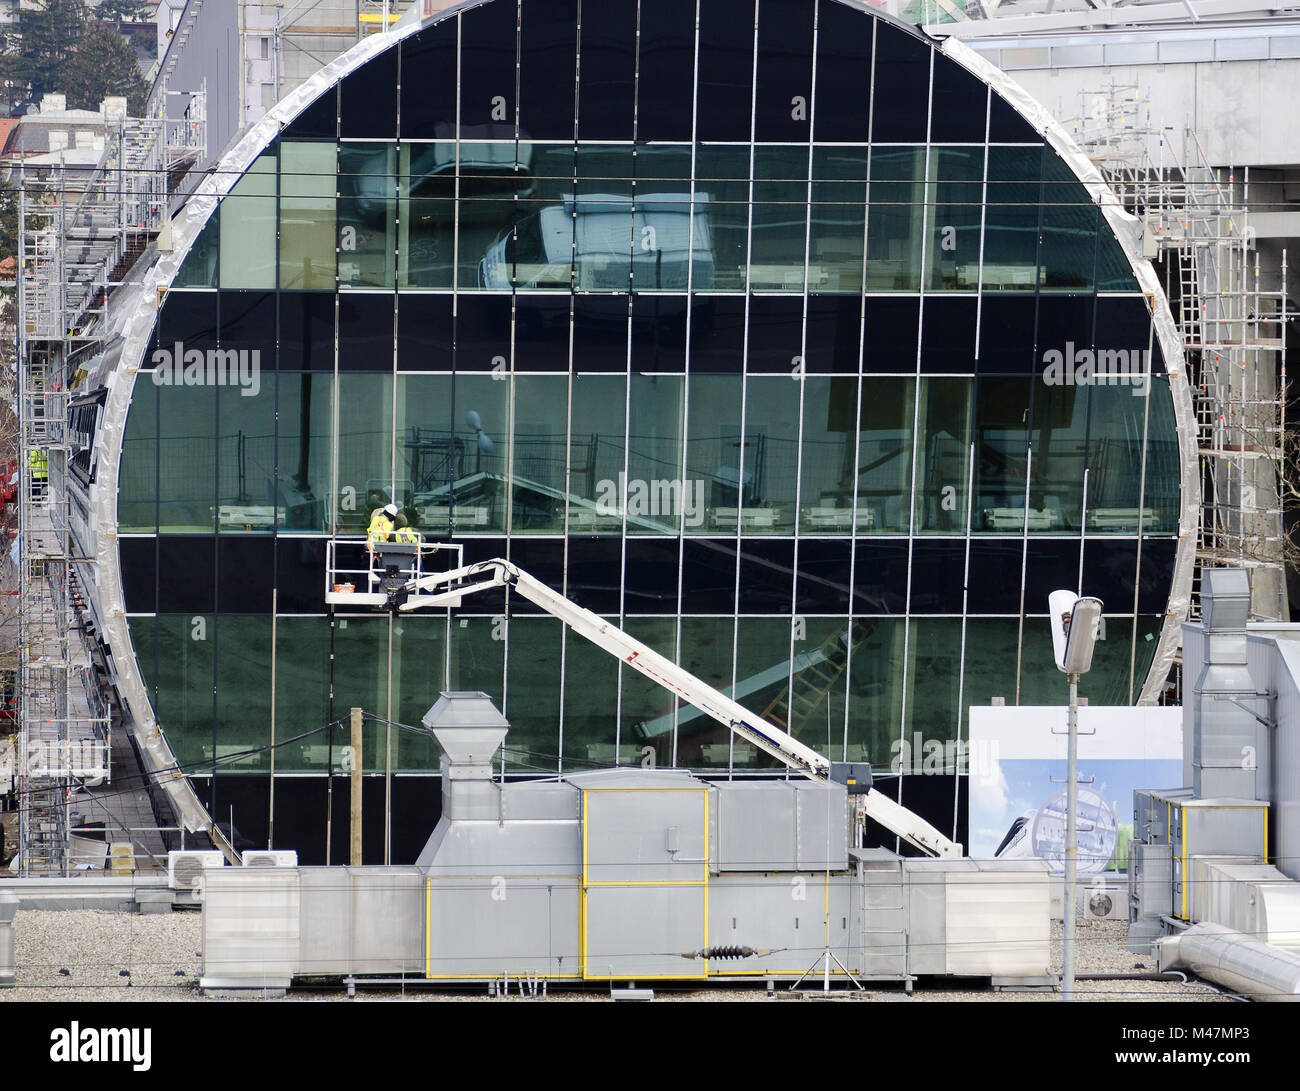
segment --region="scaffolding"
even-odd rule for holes
[[[77,354],[91,352],[110,332],[110,294],[169,220],[168,198],[181,177],[205,152],[204,94],[188,95],[186,116],[172,121],[161,114],[140,120],[106,113],[104,151],[94,168],[63,163],[24,167],[20,176],[18,309],[19,529],[18,795],[20,810],[20,869],[23,875],[65,875],[72,865],[68,799],[76,786],[109,780],[111,763],[111,709],[94,667],[94,648],[78,585],[78,570],[93,573],[93,558],[81,555],[74,532],[73,460],[93,439],[70,428],[70,364]]]
[[[1210,165],[1194,129],[1154,129],[1148,105],[1137,86],[1113,84],[1101,92],[1084,92],[1082,116],[1073,123],[1075,137],[1110,183],[1125,207],[1144,223],[1149,256],[1163,261],[1168,296],[1184,346],[1195,409],[1202,492],[1190,617],[1198,618],[1201,573],[1205,567],[1236,566],[1252,569],[1252,613],[1259,619],[1288,620],[1285,577],[1290,547],[1285,532],[1286,331],[1288,320],[1286,250],[1282,251],[1280,268],[1264,270],[1249,221],[1250,170]],[[1278,287],[1264,289],[1264,275]]]

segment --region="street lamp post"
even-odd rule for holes
[[[1094,597],[1082,598],[1067,590],[1057,590],[1048,595],[1056,666],[1069,678],[1069,691],[1066,829],[1064,850],[1065,864],[1065,885],[1063,903],[1062,999],[1067,1002],[1075,1000],[1074,947],[1075,917],[1075,891],[1077,878],[1078,696],[1078,678],[1090,669],[1095,644],[1100,634],[1102,619],[1102,601]]]

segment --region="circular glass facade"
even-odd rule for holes
[[[1061,156],[999,94],[912,29],[838,0],[700,0],[632,0],[578,6],[575,0],[490,0],[432,20],[354,67],[270,139],[209,219],[163,299],[125,422],[117,503],[122,578],[132,645],[155,717],[212,815],[258,845],[293,846],[307,863],[323,859],[330,724],[356,705],[379,718],[414,725],[443,688],[488,692],[510,720],[509,772],[572,770],[616,762],[746,772],[767,760],[518,598],[479,596],[448,617],[332,612],[324,605],[326,539],[364,533],[371,508],[393,499],[425,538],[462,543],[467,561],[503,555],[828,755],[899,770],[901,802],[965,839],[962,747],[970,704],[1060,702],[1046,615],[1047,592],[1064,585],[1104,599],[1108,631],[1083,690],[1094,703],[1130,703],[1143,689],[1168,606],[1182,500],[1173,402],[1147,299],[1098,205]],[[365,770],[392,770],[393,860],[414,858],[437,814],[433,740],[374,720],[366,724]],[[368,823],[368,858],[382,859],[382,823]],[[385,808],[383,779],[374,779],[366,807]]]

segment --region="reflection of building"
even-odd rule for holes
[[[512,721],[510,768],[522,771],[613,760],[743,771],[761,764],[715,725],[673,710],[656,688],[517,602],[477,601],[451,618],[326,613],[324,539],[364,532],[370,507],[391,496],[427,537],[463,541],[468,559],[502,554],[831,754],[887,764],[898,737],[966,738],[962,708],[993,699],[1043,703],[1056,693],[1046,615],[1048,590],[1078,584],[1107,602],[1108,634],[1089,679],[1096,700],[1125,702],[1159,690],[1177,634],[1170,589],[1191,577],[1180,469],[1191,457],[1187,393],[1164,297],[1096,176],[1045,117],[991,89],[1005,83],[954,43],[940,50],[911,28],[839,0],[710,0],[695,2],[608,2],[585,9],[580,36],[572,1],[488,1],[368,40],[303,86],[242,139],[174,221],[175,248],[149,270],[120,344],[88,368],[94,383],[119,370],[105,398],[90,509],[101,533],[100,601],[123,695],[158,764],[172,753],[191,776],[174,787],[184,815],[197,813],[185,787],[250,841],[295,847],[306,862],[323,855],[328,737],[315,731],[352,708],[413,725],[443,687],[488,691]],[[392,769],[393,859],[413,857],[431,823],[438,752],[426,736],[367,727],[366,771]],[[1144,382],[1044,381],[1045,354],[1109,350],[1151,362]],[[944,827],[958,823],[951,777],[903,777],[903,801]],[[385,808],[379,777],[366,807]]]

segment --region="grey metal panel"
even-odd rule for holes
[[[1273,838],[1270,847],[1279,870],[1292,879],[1300,879],[1300,644],[1287,638],[1276,641],[1277,668],[1275,674],[1277,696],[1274,706],[1274,713],[1278,726],[1274,733],[1274,749],[1270,793],[1272,798]]]
[[[732,781],[714,784],[711,817],[713,837],[710,853],[712,866],[719,871],[797,871],[795,819],[796,801],[791,784]]]
[[[946,972],[947,920],[945,892],[948,875],[946,869],[923,867],[923,861],[909,860],[904,864],[908,929],[908,969],[913,974],[942,974]]]
[[[1220,39],[1215,44],[1215,60],[1263,60],[1269,58],[1269,41],[1267,37],[1241,39],[1233,38]]]
[[[424,962],[424,875],[417,867],[306,867],[297,869],[300,876],[299,975],[419,973]]]
[[[811,968],[828,942],[836,957],[852,970],[857,956],[849,936],[855,933],[852,926],[851,882],[847,876],[831,876],[828,887],[825,875],[730,875],[710,881],[708,895],[709,919],[708,946],[733,945],[772,950],[772,954],[742,959],[710,959],[709,974],[748,974],[799,975]]]
[[[1158,63],[1159,42],[1116,42],[1103,44],[1104,59],[1106,66]]]
[[[508,974],[577,975],[579,915],[577,879],[562,877],[513,877],[483,875],[458,879],[429,881],[429,946],[428,977],[436,979],[493,978]]]
[[[618,788],[584,792],[583,864],[586,882],[669,881],[700,881],[706,877],[707,811],[708,792],[704,783],[696,781],[700,790]]]
[[[1051,48],[1052,62],[1054,66],[1080,67],[1100,67],[1106,62],[1101,44],[1095,45],[1056,45]]]
[[[1151,844],[1132,842],[1130,846],[1130,884],[1132,903],[1129,919],[1156,918],[1173,913],[1173,874],[1171,846],[1167,843]]]
[[[1265,851],[1267,816],[1267,804],[1262,802],[1252,805],[1247,801],[1196,800],[1185,803],[1182,809],[1182,842],[1174,847],[1178,855],[1187,857],[1208,854],[1242,856],[1263,860]]]
[[[240,981],[267,985],[286,984],[299,969],[299,931],[300,913],[298,868],[213,868],[205,876],[202,921],[202,978],[223,982]]]
[[[1209,39],[1196,40],[1192,39],[1173,38],[1159,43],[1159,63],[1208,62],[1214,60],[1214,41]]]
[[[417,860],[417,866],[432,878],[450,878],[474,874],[533,875],[537,873],[578,876],[581,864],[581,827],[577,821],[515,821],[502,824],[497,821],[449,821],[443,817]]]
[[[703,975],[703,962],[681,958],[681,952],[702,949],[706,944],[705,886],[701,885],[678,886],[610,886],[589,888],[586,893],[586,977],[598,979],[613,978],[635,980],[648,977],[695,977]]]
[[[846,786],[829,782],[791,781],[796,800],[796,870],[844,870],[848,865],[848,819]]]

